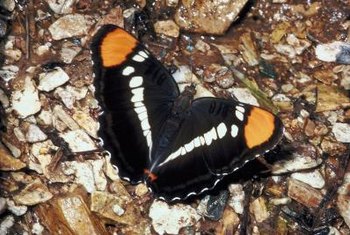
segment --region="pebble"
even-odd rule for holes
[[[180,204],[180,203],[170,206],[166,203],[162,201],[158,200],[154,200],[150,208],[149,212],[149,216],[152,220],[152,225],[155,231],[159,234],[166,234],[164,233],[173,234],[179,234],[179,230],[184,227],[195,225],[200,218],[195,209],[188,205]]]
[[[57,14],[67,14],[72,13],[73,7],[73,5],[78,1],[74,0],[45,0],[48,4],[51,10]]]
[[[335,62],[341,64],[350,64],[350,43],[343,42],[339,41],[334,41],[334,42],[326,44],[320,44],[316,46],[315,51],[316,56],[319,60],[327,62]]]
[[[17,77],[17,75],[19,71],[19,67],[14,65],[5,65],[7,66],[2,66],[0,69],[0,77],[6,82],[8,82]]]
[[[9,106],[9,99],[8,97],[2,89],[0,89],[0,101],[3,107],[4,108],[10,107]],[[0,76],[1,78],[1,74]]]
[[[81,88],[70,86],[72,85],[67,85],[66,87],[62,88],[63,87],[59,87],[55,90],[55,94],[57,94],[61,99],[64,104],[67,108],[72,109],[74,108],[74,103],[77,101],[82,99],[86,97],[88,89],[87,87],[79,87]]]
[[[344,178],[342,186],[338,189],[337,206],[340,213],[348,227],[350,227],[350,195],[350,173],[346,173],[344,176]]]
[[[0,197],[0,215],[5,212],[5,211],[7,208],[7,202],[6,198]]]
[[[13,109],[17,112],[20,117],[21,118],[25,118],[36,113],[40,111],[41,107],[41,104],[39,98],[38,91],[35,87],[33,82],[30,77],[26,77],[24,86],[23,90],[19,91],[14,91],[12,94],[11,100]]]
[[[88,112],[79,111],[75,111],[72,117],[76,122],[79,126],[85,130],[87,134],[94,138],[98,138],[97,131],[98,131],[100,126],[98,122],[91,117],[88,113]]]
[[[71,115],[66,112],[61,105],[56,105],[53,109],[53,114],[57,117],[63,122],[66,124],[69,129],[74,130],[78,130],[80,128],[79,126],[74,120],[71,116]]]
[[[254,215],[255,219],[259,224],[268,218],[270,214],[267,210],[266,201],[263,197],[260,197],[256,199],[250,204],[250,212]]]
[[[105,158],[105,166],[104,170],[107,177],[113,181],[119,180],[120,178],[118,174],[118,169],[111,164],[111,155],[106,155]]]
[[[83,15],[79,14],[69,14],[71,15],[66,15],[62,17],[57,20],[51,25],[50,24],[49,30],[54,40],[59,40],[67,38],[76,37],[82,36],[87,34],[91,26],[92,23],[93,22]]]
[[[163,34],[167,36],[177,38],[179,35],[180,34],[179,27],[174,21],[170,20],[166,20],[162,21],[158,21],[154,24],[154,28],[155,32],[159,34]]]
[[[51,111],[45,110],[41,110],[41,111],[37,117],[37,120],[39,124],[43,125],[48,126],[52,125],[53,117],[53,115]]]
[[[237,17],[238,13],[242,10],[247,1],[247,0],[216,0],[212,1],[182,1],[178,7],[175,16],[175,22],[179,25],[181,29],[192,32],[214,34],[224,34],[231,24]]]
[[[43,141],[47,139],[47,135],[43,132],[41,130],[37,125],[31,124],[30,124],[27,130],[26,136],[26,140],[30,143],[33,143]]]
[[[73,153],[81,152],[85,152],[92,151],[97,149],[94,142],[93,141],[82,129],[76,129],[78,130],[67,131],[69,132],[61,133],[60,135],[68,144],[70,148]]]
[[[333,133],[337,141],[344,143],[350,143],[350,124],[346,123],[334,123],[332,130]]]
[[[0,2],[0,6],[4,7],[6,9],[11,12],[15,9],[16,4],[15,0],[3,0]]]
[[[44,228],[40,223],[37,222],[33,224],[31,232],[34,234],[39,235],[43,234]]]
[[[243,103],[250,104],[255,106],[259,106],[259,104],[257,100],[251,93],[248,88],[232,88],[227,90],[234,95],[237,99],[238,100]]]
[[[1,221],[0,226],[0,234],[5,234],[3,235],[9,234],[8,232],[10,228],[14,226],[15,224],[15,220],[13,216],[8,216],[6,217]]]
[[[244,209],[244,204],[245,194],[243,188],[244,187],[240,184],[230,184],[228,188],[231,196],[230,197],[228,203],[229,206],[232,207],[237,214],[242,214]]]
[[[78,53],[81,51],[81,47],[69,41],[63,43],[62,48],[60,52],[60,55],[63,62],[67,64],[70,64]]]
[[[314,188],[318,189],[322,189],[325,185],[325,181],[321,173],[317,170],[314,171],[310,172],[296,172],[291,175],[292,178],[298,180],[307,184]]]
[[[293,199],[307,207],[311,207],[315,208],[318,207],[323,198],[323,196],[320,191],[317,190],[307,184],[304,183],[300,181],[294,179],[290,179],[288,182],[288,196]]]
[[[15,158],[12,156],[10,154],[6,148],[2,145],[0,145],[0,171],[16,171],[24,168],[25,166],[26,168],[26,164],[20,160]]]
[[[58,67],[56,67],[51,71],[47,73],[43,73],[39,74],[39,82],[38,89],[44,91],[48,92],[51,91],[67,82],[69,80],[69,76],[67,74],[62,68]]]
[[[46,201],[52,199],[53,195],[43,183],[38,179],[37,179],[30,183],[22,190],[16,195],[13,198],[16,203],[23,205],[32,206]]]
[[[312,158],[307,156],[303,156],[297,153],[294,153],[292,159],[286,161],[282,161],[273,165],[272,172],[274,174],[281,174],[285,173],[298,171],[315,167],[321,163],[322,162],[321,158],[316,160]]]
[[[146,185],[142,183],[138,184],[135,188],[135,194],[140,197],[141,197],[148,193],[149,189],[148,189],[147,185]]]
[[[9,199],[7,199],[7,203],[8,209],[11,213],[17,216],[21,216],[25,214],[27,212],[28,208],[27,206],[16,205],[15,202]]]

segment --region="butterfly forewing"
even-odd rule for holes
[[[173,102],[179,93],[176,83],[171,77],[166,69],[133,37],[120,28],[112,25],[104,25],[94,37],[92,45],[92,55],[94,63],[94,71],[96,76],[95,83],[97,89],[96,93],[100,100],[101,105],[104,110],[104,114],[101,118],[102,126],[99,133],[105,142],[105,147],[112,153],[112,157],[119,169],[121,177],[126,178],[135,183],[143,179],[144,171],[151,161],[150,154],[154,139],[158,136],[161,125],[167,119]]]

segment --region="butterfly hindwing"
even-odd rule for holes
[[[190,195],[200,193],[204,190],[211,189],[223,176],[241,168],[247,162],[255,158],[257,155],[262,154],[277,144],[281,138],[283,129],[281,121],[276,116],[261,108],[245,104],[232,100],[228,100],[213,98],[202,98],[194,100],[189,111],[181,125],[178,132],[168,153],[159,163],[153,172],[158,178],[149,183],[161,197],[168,199],[175,198],[185,198]]]
[[[94,37],[91,48],[94,64],[96,93],[100,100],[104,113],[101,118],[102,126],[99,133],[105,143],[105,147],[110,151],[119,169],[119,173],[122,178],[126,178],[135,183],[143,179],[144,170],[151,160],[150,155],[151,150],[154,139],[158,134],[161,125],[166,119],[170,111],[173,102],[179,94],[178,87],[166,69],[150,54],[146,48],[142,45],[132,36],[119,27],[112,25],[104,25]]]

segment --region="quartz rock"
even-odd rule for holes
[[[338,141],[344,143],[350,143],[350,124],[344,123],[335,123],[333,126],[332,131],[334,135],[337,140]]]
[[[57,14],[65,14],[72,13],[72,8],[76,2],[76,0],[46,0],[51,10]]]
[[[60,135],[68,144],[72,152],[85,152],[92,151],[97,149],[94,142],[93,141],[83,130],[79,129],[75,130],[69,131],[68,132],[62,133]]]
[[[180,32],[179,33],[179,28],[175,23],[174,21],[170,20],[166,20],[164,21],[157,21],[154,25],[155,32],[159,34],[163,34],[168,36],[177,38],[178,37]]]
[[[43,141],[47,139],[47,135],[41,131],[39,127],[37,125],[31,124],[30,124],[27,130],[26,136],[26,140],[30,143],[33,143]]]
[[[47,73],[41,73],[39,76],[39,84],[38,89],[44,91],[48,92],[53,90],[59,86],[63,85],[65,83],[69,80],[69,77],[62,68],[58,67],[55,68],[55,69]]]
[[[16,195],[13,198],[16,203],[23,205],[31,206],[34,205],[44,202],[52,198],[54,196],[53,195],[43,183],[38,179],[35,180],[29,184],[22,190]]]

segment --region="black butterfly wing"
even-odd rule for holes
[[[262,154],[275,146],[281,138],[283,131],[283,126],[279,118],[267,111],[258,107],[240,103],[232,100],[227,100],[212,98],[201,98],[194,101],[193,102],[189,112],[182,123],[170,149],[167,155],[163,157],[152,171],[155,177],[148,179],[148,183],[154,192],[166,200],[170,200],[186,198],[190,195],[197,194],[214,187],[215,185],[224,175],[229,174],[242,167],[247,162],[253,159],[258,155]]]
[[[96,94],[105,113],[100,117],[101,127],[99,133],[104,142],[105,147],[112,155],[112,159],[118,167],[120,176],[128,180],[133,183],[139,182],[143,179],[144,171],[147,167],[150,161],[150,154],[155,137],[159,135],[161,124],[165,122],[170,112],[174,100],[178,97],[179,93],[177,85],[166,69],[131,35],[119,27],[112,25],[105,25],[95,34],[91,47],[94,67]]]

